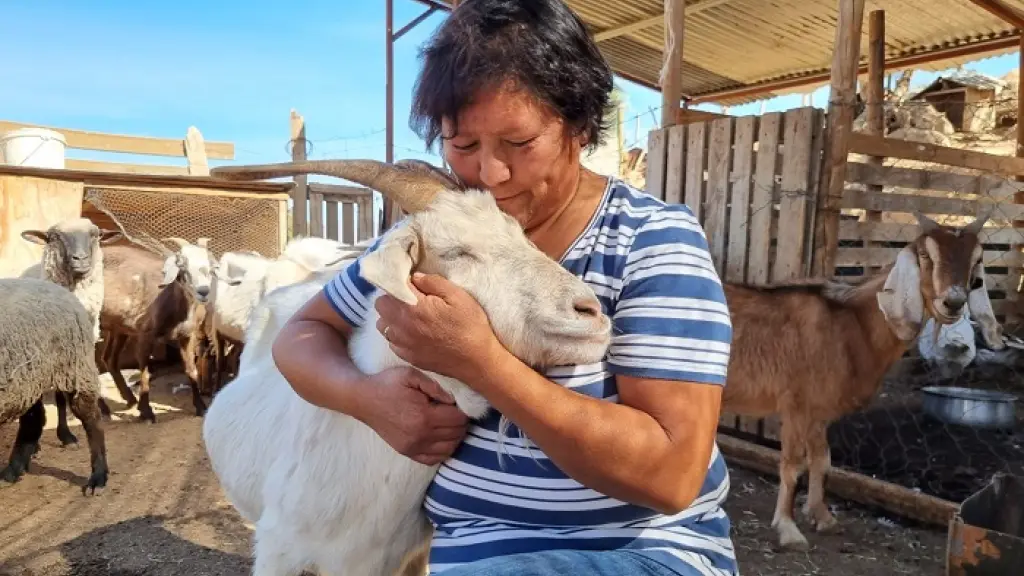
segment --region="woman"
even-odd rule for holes
[[[433,381],[412,369],[393,369],[373,375],[359,373],[345,355],[345,340],[365,315],[373,288],[360,278],[358,261],[343,272],[293,318],[275,341],[274,359],[295,390],[309,402],[358,417],[399,452],[419,462],[442,465],[426,496],[425,507],[436,528],[431,550],[431,571],[449,576],[716,575],[737,573],[728,519],[721,506],[728,490],[728,472],[714,441],[732,334],[729,313],[701,228],[685,205],[667,205],[613,178],[598,175],[580,166],[580,150],[597,146],[612,87],[612,73],[579,19],[559,0],[466,0],[449,15],[425,50],[413,102],[413,123],[430,146],[441,137],[443,153],[454,174],[466,184],[491,191],[501,209],[518,220],[538,248],[592,285],[616,326],[612,345],[600,372],[558,369],[558,384],[525,365],[499,345],[481,308],[469,294],[440,277],[413,275],[419,303],[414,308],[385,295],[376,301],[380,329],[398,355],[417,366],[449,376],[452,367],[531,440],[534,457],[497,460],[495,442],[499,413],[471,425]]]

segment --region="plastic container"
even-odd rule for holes
[[[0,159],[4,164],[18,166],[63,169],[65,165],[65,159],[66,141],[63,135],[58,132],[43,128],[21,128],[0,135]]]

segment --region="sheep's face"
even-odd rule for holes
[[[71,280],[79,280],[88,274],[94,267],[102,245],[108,244],[122,238],[122,232],[102,230],[87,218],[75,218],[53,225],[45,231],[37,230],[27,230],[21,233],[24,239],[34,243],[44,245],[51,264],[60,267]]]
[[[983,263],[983,248],[974,226],[955,228],[940,226],[929,220],[922,219],[922,232],[916,239],[901,250],[879,297],[879,304],[901,339],[909,340],[917,336],[928,316],[933,317],[937,323],[944,325],[953,324],[963,316],[966,305],[972,317],[982,325],[986,343],[997,350],[1005,346],[988,296]]]
[[[498,338],[510,352],[535,367],[593,363],[602,359],[610,342],[611,324],[594,292],[588,286],[534,246],[514,219],[500,211],[492,197],[484,192],[470,190],[463,192],[441,191],[426,210],[414,213],[386,233],[378,249],[363,259],[362,274],[365,279],[395,297],[411,304],[417,300],[407,284],[412,271],[439,274],[473,295],[485,311]]]

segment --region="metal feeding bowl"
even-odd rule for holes
[[[1016,396],[1002,392],[953,386],[929,386],[921,389],[923,395],[922,410],[930,416],[946,423],[989,429],[1006,429],[1013,428],[1016,422],[1015,406]]]

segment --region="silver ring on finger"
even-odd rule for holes
[[[388,338],[388,331],[390,327],[390,325],[386,326],[385,325],[384,331],[383,329],[382,335],[384,338],[384,339],[389,341]]]

